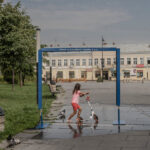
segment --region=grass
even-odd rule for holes
[[[34,128],[38,123],[40,118],[39,116],[39,112],[38,107],[36,103],[36,84],[34,83],[29,83],[27,84],[21,88],[20,87],[19,85],[15,85],[15,89],[13,92],[10,84],[1,84],[0,82],[0,107],[2,107],[4,109],[5,113],[5,131],[0,133],[0,140],[7,138],[9,134],[15,135],[16,134],[24,130],[25,129]],[[49,91],[49,89],[47,85],[43,85],[43,90],[42,94],[43,98],[43,114],[45,114],[47,113],[54,98],[51,95]]]

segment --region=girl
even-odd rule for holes
[[[79,105],[79,97],[81,97],[87,94],[90,94],[87,92],[88,93],[84,93],[80,92],[80,87],[82,86],[78,83],[76,83],[75,88],[74,86],[72,101],[73,113],[69,116],[68,121],[69,123],[71,119],[77,112],[78,109],[77,121],[81,120],[80,119],[80,115],[82,110],[80,106]]]

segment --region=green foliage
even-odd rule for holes
[[[3,76],[0,76],[0,82],[3,82],[4,81]]]
[[[13,6],[12,4],[8,3],[3,5],[0,10],[0,34],[1,38],[0,43],[0,64],[2,72],[3,73],[4,73],[6,69],[11,71],[14,70],[16,75],[16,73],[18,73],[23,72],[26,76],[28,68],[32,69],[28,75],[31,75],[31,71],[33,76],[33,67],[35,64],[35,36],[36,32],[35,27],[31,24],[30,17],[26,15],[25,11],[21,10],[21,5],[19,1],[17,4]]]
[[[0,134],[0,140],[4,139],[5,138],[10,134],[14,135],[19,132],[23,131],[24,129],[33,128],[36,126],[39,121],[39,112],[38,107],[36,101],[36,84],[30,83],[21,88],[18,86],[16,86],[16,90],[13,92],[11,89],[11,85],[7,84],[0,84],[0,98],[1,96],[0,105],[4,110],[5,112],[5,131],[1,133]],[[49,91],[49,89],[47,85],[43,85],[43,94],[42,92],[43,98],[43,112],[45,115],[48,111],[50,107],[52,100],[53,100],[51,95]]]
[[[97,82],[102,82],[102,78],[103,77],[99,76],[98,75]]]

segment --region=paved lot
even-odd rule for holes
[[[131,82],[125,83],[121,82],[121,104],[124,105],[132,104],[137,105],[150,105],[150,82],[146,81],[145,81],[143,85],[141,82]],[[82,85],[81,90],[85,91],[89,91],[90,93],[91,98],[93,99],[94,103],[105,104],[114,104],[115,106],[116,101],[115,96],[116,98],[116,83],[114,82],[109,82],[107,81],[103,83],[91,82],[82,82],[81,85]],[[69,101],[71,97],[71,92],[75,83],[64,83],[62,84],[66,91],[67,92],[66,99],[67,100]]]
[[[113,121],[117,119],[117,110],[115,104],[115,82],[106,82],[102,83],[92,82],[82,82],[81,85],[82,85],[81,90],[90,92],[91,100],[95,111],[100,119],[99,123],[96,129],[89,127],[85,127],[80,130],[75,124],[71,124],[71,128],[69,125],[58,120],[52,125],[49,128],[42,130],[38,136],[32,136],[27,133],[19,135],[26,137],[22,143],[14,148],[16,150],[33,150],[37,149],[44,150],[53,149],[51,150],[64,149],[69,150],[84,149],[88,150],[89,149],[110,150],[114,149],[115,150],[143,150],[150,149],[150,101],[149,96],[150,82],[146,82],[143,84],[139,82],[137,83],[121,83],[121,117],[125,120],[127,125],[121,126],[119,131],[118,126],[112,126]],[[59,95],[58,100],[55,101],[53,105],[54,108],[52,114],[50,114],[50,117],[56,117],[59,111],[64,108],[66,109],[66,116],[68,117],[72,110],[70,103],[71,101],[71,94],[75,83],[60,83],[64,88],[66,92],[63,94]],[[82,116],[87,119],[89,115],[89,109],[84,97],[81,100],[81,105],[83,108]],[[57,108],[56,105],[61,103],[65,106],[60,109],[60,107]]]

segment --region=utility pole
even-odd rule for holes
[[[103,81],[103,69],[104,65],[103,52],[104,39],[102,35],[102,59],[101,63],[102,71],[102,83]]]

